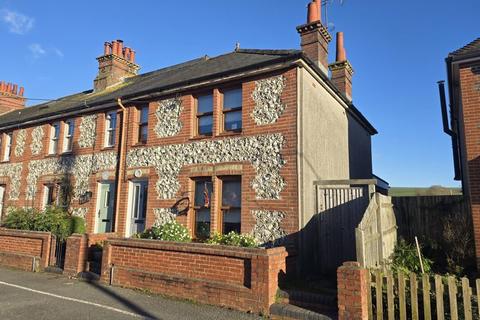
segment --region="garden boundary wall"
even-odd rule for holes
[[[279,279],[285,276],[287,251],[284,247],[268,249],[260,248],[242,248],[193,243],[181,243],[139,239],[110,239],[105,242],[105,246],[103,251],[101,280],[112,285],[134,288],[138,288],[183,299],[190,299],[197,302],[228,307],[243,311],[248,311],[268,314],[270,305],[274,304]]]
[[[28,271],[40,271],[45,269],[49,264],[50,254],[50,250],[52,243],[51,233],[47,232],[39,232],[20,230],[16,230],[0,228],[0,265]]]

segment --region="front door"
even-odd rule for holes
[[[111,232],[112,228],[114,208],[114,203],[115,183],[99,183],[99,191],[97,206],[97,224],[96,233],[102,233]]]
[[[3,209],[4,201],[5,187],[4,185],[0,185],[0,221],[2,220],[3,216]]]
[[[130,183],[131,192],[130,197],[130,213],[129,226],[127,226],[127,230],[129,230],[129,235],[131,235],[143,232],[145,229],[145,223],[147,203],[148,185],[148,181],[135,181]]]

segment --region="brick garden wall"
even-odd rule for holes
[[[48,266],[49,262],[51,242],[51,234],[48,232],[38,232],[18,230],[0,229],[0,265],[29,271],[36,270],[34,271],[42,270]]]
[[[202,244],[187,244],[157,241],[153,240],[109,239],[104,249],[102,263],[102,281],[111,284],[125,287],[146,289],[158,293],[181,298],[194,300],[198,302],[229,307],[245,311],[268,313],[270,305],[274,303],[275,296],[278,286],[278,280],[285,272],[285,259],[287,254],[285,248],[281,247],[272,249],[259,249],[228,247]]]

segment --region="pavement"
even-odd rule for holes
[[[17,319],[52,320],[100,319],[105,320],[113,319],[117,320],[130,319],[157,319],[161,320],[180,319],[193,320],[222,319],[263,319],[259,316],[235,311],[229,309],[197,304],[189,301],[172,299],[139,291],[102,285],[97,282],[81,281],[67,278],[62,275],[47,273],[32,273],[3,268],[0,268],[0,319],[5,320]]]

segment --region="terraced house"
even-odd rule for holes
[[[140,75],[134,51],[119,40],[104,43],[104,54],[97,58],[99,65],[92,89],[26,108],[23,92],[14,85],[2,83],[0,95],[0,129],[1,135],[0,194],[4,215],[8,206],[30,206],[38,208],[53,204],[68,207],[72,214],[85,217],[89,234],[112,232],[128,237],[151,226],[175,219],[188,227],[195,238],[204,238],[214,232],[232,232],[251,233],[262,243],[288,243],[292,258],[301,244],[299,236],[315,213],[313,181],[335,179],[372,178],[371,136],[378,133],[352,102],[352,66],[346,58],[342,33],[337,34],[337,61],[328,64],[328,47],[332,38],[320,19],[320,0],[309,4],[307,23],[296,28],[301,38],[301,50],[272,50],[240,49],[215,57],[208,56]]]

